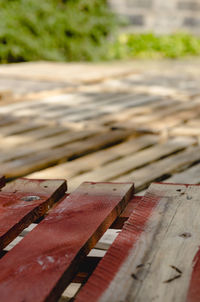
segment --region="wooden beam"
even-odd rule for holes
[[[25,229],[29,225],[40,217],[44,215],[48,210],[52,204],[60,199],[64,194],[67,188],[66,181],[64,180],[39,180],[23,179],[19,179],[12,183],[7,184],[4,188],[1,189],[0,194],[0,250],[4,248],[7,245]]]
[[[48,216],[16,246],[0,260],[0,295],[2,301],[11,302],[27,301],[28,302],[57,301],[63,291],[73,278],[78,270],[78,265],[85,256],[93,247],[106,230],[123,210],[133,195],[134,187],[132,183],[84,183],[76,190],[51,210]]]
[[[195,185],[161,184],[152,184],[145,195],[135,208],[129,219],[125,224],[123,229],[94,272],[76,298],[75,302],[84,302],[133,301],[137,302],[142,301],[148,301],[169,302],[173,301],[180,302],[184,301],[193,302],[200,301],[199,279],[200,277],[199,252],[200,238],[199,234],[200,224],[199,216],[200,216],[199,198],[200,194],[200,186]]]

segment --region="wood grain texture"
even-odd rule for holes
[[[7,184],[0,192],[0,249],[2,249],[7,245],[30,224],[43,215],[47,212],[51,205],[63,196],[67,188],[66,181],[62,180],[37,180],[19,179],[12,183]]]
[[[115,181],[119,181],[121,182],[129,180],[134,180],[136,192],[146,188],[150,183],[166,175],[170,175],[176,172],[178,172],[189,167],[194,163],[200,161],[200,149],[199,145],[194,147],[191,147],[183,151],[166,158],[160,160],[152,163],[142,168],[136,170],[132,172],[121,177],[115,179]]]
[[[169,302],[173,301],[180,302],[186,301],[195,302],[200,301],[199,280],[199,247],[200,243],[199,236],[199,229],[200,225],[199,218],[200,213],[199,204],[200,186],[190,185],[166,184],[152,184],[144,198],[139,202],[134,211],[121,232],[87,283],[77,297],[75,301],[80,302],[88,301],[92,302],[96,301],[100,302],[111,301],[119,302],[124,301],[134,301],[139,302],[148,301]]]
[[[69,162],[66,162],[62,164],[38,171],[28,176],[31,178],[46,178],[56,177],[61,177],[65,179],[71,178],[76,176],[81,173],[97,168],[110,162],[118,159],[121,157],[129,155],[134,153],[140,150],[148,147],[158,143],[159,140],[158,136],[148,135],[138,138],[134,138],[116,145],[109,148],[104,149]]]
[[[171,183],[181,183],[188,184],[186,183],[195,184],[199,184],[200,182],[200,163],[199,163],[184,171],[179,173],[177,173],[175,174],[166,180],[166,182]]]
[[[133,195],[134,185],[131,183],[122,184],[118,183],[85,183],[52,209],[47,217],[15,247],[0,260],[0,294],[2,302],[37,301],[56,301],[62,292],[72,279],[76,273],[78,264],[81,260],[95,244],[124,208]]]
[[[130,155],[111,162],[104,166],[98,168],[90,172],[78,175],[70,180],[69,185],[70,190],[78,185],[84,181],[91,179],[95,181],[111,181],[136,169],[136,174],[138,170],[139,172],[138,168],[142,167],[161,158],[174,153],[187,147],[191,146],[195,141],[191,138],[175,138],[177,139],[172,139],[162,144],[157,144],[153,146],[135,153],[131,154]],[[130,179],[135,180],[131,174]]]
[[[39,169],[45,168],[50,165],[66,161],[68,159],[75,158],[112,145],[120,142],[132,135],[132,131],[111,131],[102,133],[93,137],[87,138],[77,142],[70,143],[66,145],[51,149],[48,149],[48,157],[47,154],[47,150],[45,149],[38,153],[30,156],[19,159],[15,159],[9,158],[10,161],[1,164],[1,170],[8,178],[12,178],[24,175],[35,171]],[[13,152],[10,156],[15,158],[15,154]],[[6,155],[4,153],[4,161]]]

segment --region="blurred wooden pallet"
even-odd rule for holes
[[[95,179],[101,181],[123,179],[134,177],[137,191],[144,189],[152,181],[160,178],[164,179],[195,164],[200,160],[198,150],[200,128],[199,119],[200,100],[198,96],[185,98],[160,97],[153,95],[147,95],[139,93],[105,93],[84,92],[80,93],[62,94],[39,100],[1,106],[0,135],[1,144],[0,149],[0,171],[10,178],[28,175],[36,177],[52,178],[56,175],[66,178],[70,178],[70,188],[72,189],[85,180]],[[149,172],[153,166],[154,173]],[[144,170],[146,181],[142,176]],[[158,168],[162,164],[163,170]]]

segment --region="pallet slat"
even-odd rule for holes
[[[57,205],[43,221],[16,246],[0,260],[0,293],[2,302],[17,301],[37,302],[44,301],[55,301],[61,294],[64,289],[74,276],[77,269],[77,265],[81,260],[89,251],[121,212],[129,201],[133,194],[134,187],[132,183],[123,184],[117,183],[112,184],[100,183],[83,183],[79,188]]]
[[[70,162],[68,162],[36,172],[28,176],[31,178],[46,178],[56,177],[66,178],[67,179],[75,176],[85,171],[92,170],[113,161],[118,159],[121,157],[129,155],[134,153],[140,150],[151,146],[159,142],[159,138],[158,137],[151,135],[130,139],[126,141],[109,148],[104,149],[77,159]]]
[[[199,207],[200,186],[192,185],[164,184],[154,184],[150,186],[144,198],[139,202],[123,229],[87,283],[74,301],[79,302],[89,301],[91,302],[122,301],[151,301],[155,300],[159,302],[165,301],[168,302],[175,301],[180,302],[185,301],[196,302],[200,300],[199,281],[199,226],[200,228],[199,216],[200,212]]]
[[[109,181],[129,172],[135,169],[146,165],[165,156],[169,155],[185,148],[192,145],[195,141],[191,138],[176,138],[168,141],[162,144],[158,144],[146,149],[139,152],[120,159],[107,164],[107,165],[100,167],[95,170],[78,176],[71,179],[72,183],[74,188],[85,180],[92,179],[95,181]],[[69,182],[70,190],[71,188],[70,184]]]
[[[39,180],[17,179],[14,183],[8,184],[0,190],[0,214],[1,212],[0,221],[0,250],[10,243],[18,234],[30,224],[40,217],[44,215],[52,204],[60,199],[64,194],[67,188],[65,180]]]
[[[195,165],[188,169],[182,172],[175,174],[171,177],[166,180],[165,182],[176,183],[181,183],[188,184],[186,183],[195,184],[199,184],[200,182],[200,163],[196,165]]]
[[[132,132],[130,131],[109,131],[109,132],[98,135],[84,140],[80,142],[80,141],[56,148],[48,150],[48,157],[46,149],[41,151],[40,153],[31,155],[31,156],[20,159],[12,160],[11,162],[5,163],[1,165],[1,170],[2,174],[5,170],[5,174],[8,178],[12,178],[24,175],[46,167],[46,166],[70,159],[75,157],[79,157],[82,155],[86,154],[122,141],[126,139],[127,137],[131,136]]]
[[[187,167],[189,167],[194,163],[200,160],[200,146],[195,146],[183,151],[179,153],[150,164],[133,172],[123,176],[115,179],[115,181],[127,181],[127,179],[134,179],[135,186],[136,192],[146,188],[150,183],[156,180],[165,175],[170,175],[174,173],[182,170]]]

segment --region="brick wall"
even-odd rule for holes
[[[200,0],[109,0],[110,4],[114,11],[123,16],[129,17],[130,24],[129,29],[136,31],[152,31],[156,33],[170,33],[178,31],[185,31],[200,35]]]

